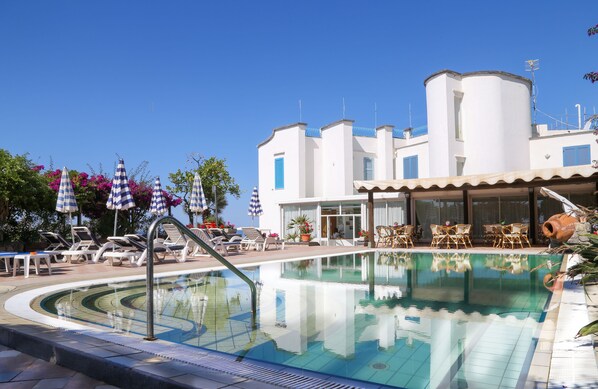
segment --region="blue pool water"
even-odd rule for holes
[[[156,336],[161,339],[262,361],[383,385],[408,388],[467,387],[487,387],[516,388],[524,382],[550,293],[542,284],[544,275],[561,262],[561,256],[491,255],[452,253],[436,254],[389,252],[372,252],[268,264],[242,269],[258,286],[258,302],[257,331],[251,328],[250,297],[248,286],[227,270],[188,274],[157,279],[154,293]],[[66,290],[40,299],[39,304],[47,313],[64,319],[95,323],[115,330],[145,335],[145,281],[132,282],[94,286],[86,290]]]

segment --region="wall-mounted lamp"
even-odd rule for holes
[[[552,156],[549,154],[545,154],[544,158],[545,156],[545,159],[549,160],[548,159]]]

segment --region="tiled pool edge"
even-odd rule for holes
[[[289,388],[293,387],[316,388],[337,388],[341,389],[360,388],[383,388],[383,386],[362,384],[339,378],[305,372],[283,366],[277,367],[271,364],[238,362],[236,358],[195,349],[188,353],[181,352],[181,345],[174,346],[162,341],[150,342],[141,342],[138,336],[128,336],[117,333],[100,334],[92,330],[86,333],[49,327],[35,323],[15,323],[7,325],[0,323],[0,344],[33,356],[79,372],[93,378],[100,379],[107,383],[121,387],[150,389],[155,388],[194,388],[201,387],[220,388],[228,387],[237,388]]]
[[[595,350],[596,340],[592,337],[574,338],[579,328],[589,321],[588,317],[589,313],[587,297],[583,287],[577,280],[569,280],[559,279],[550,301],[548,311],[540,333],[537,347],[532,360],[525,385],[525,389],[574,387],[581,388],[591,388],[597,386],[598,378],[598,361]],[[559,272],[564,273],[572,262],[572,256],[566,255]],[[592,285],[593,292],[598,298],[598,285]]]
[[[548,383],[556,329],[559,318],[560,309],[563,293],[563,285],[562,280],[560,277],[556,284],[549,302],[546,315],[538,337],[538,341],[532,359],[524,387],[527,389],[546,388]],[[563,272],[566,268],[567,257],[565,257],[558,272]]]

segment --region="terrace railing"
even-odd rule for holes
[[[321,137],[321,132],[320,128],[308,128],[310,127],[306,128],[305,136],[310,137]]]
[[[171,216],[164,216],[156,220],[150,225],[147,235],[147,249],[146,288],[147,334],[144,339],[152,341],[157,339],[154,335],[154,303],[153,299],[154,279],[153,263],[154,253],[154,240],[156,231],[159,225],[166,223],[174,224],[180,231],[183,235],[192,240],[208,253],[247,283],[251,292],[252,326],[255,330],[257,326],[256,318],[257,308],[257,290],[255,284],[248,277],[211,247],[204,242],[188,228],[175,218]]]
[[[353,136],[372,137],[376,137],[376,130],[373,128],[359,127],[353,126],[352,134]]]

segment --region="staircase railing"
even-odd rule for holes
[[[236,267],[228,261],[215,250],[200,239],[197,235],[175,218],[171,216],[165,216],[155,220],[149,227],[147,235],[147,261],[146,276],[147,280],[146,284],[147,326],[147,336],[143,339],[150,340],[154,340],[158,339],[154,335],[154,271],[153,267],[154,247],[154,240],[156,231],[160,224],[170,223],[176,226],[180,231],[184,235],[192,240],[208,253],[248,284],[251,294],[251,308],[252,312],[251,321],[252,327],[256,329],[257,291],[254,282],[252,281]]]

